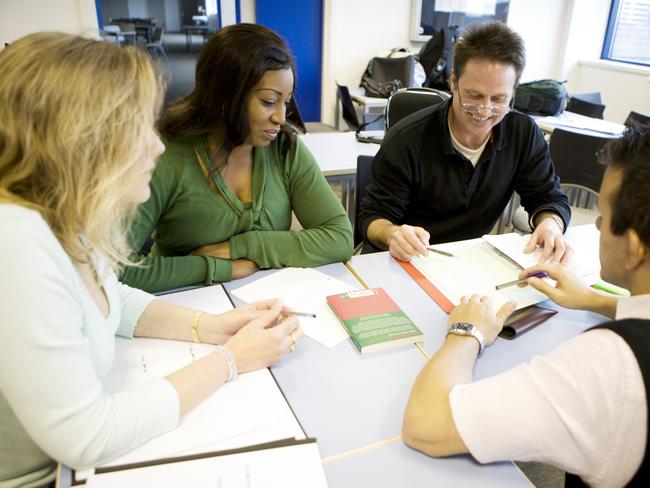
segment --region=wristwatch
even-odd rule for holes
[[[478,341],[479,345],[479,357],[484,349],[486,345],[485,339],[483,335],[473,324],[462,322],[457,322],[449,325],[448,334],[451,334],[463,336],[469,336],[474,337]]]

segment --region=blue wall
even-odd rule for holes
[[[323,0],[284,0],[280,3],[276,0],[256,0],[256,22],[277,32],[286,39],[296,59],[298,84],[296,91],[296,100],[305,121],[320,121],[322,45]]]

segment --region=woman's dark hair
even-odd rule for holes
[[[611,230],[614,235],[621,235],[629,229],[634,229],[644,244],[650,248],[650,127],[637,125],[632,127],[628,127],[620,138],[614,139],[607,143],[599,154],[600,162],[622,171],[622,180],[620,186],[612,196],[612,207]]]
[[[288,47],[281,37],[269,29],[260,25],[243,23],[225,27],[214,34],[200,52],[196,68],[196,84],[192,93],[171,104],[164,112],[159,122],[159,127],[162,134],[174,138],[187,138],[206,134],[218,128],[223,131],[223,141],[218,159],[224,164],[232,149],[244,142],[250,131],[247,109],[247,99],[252,89],[262,78],[267,71],[286,69],[292,69],[295,87],[296,73],[294,59]]]
[[[517,85],[525,66],[525,49],[523,39],[515,32],[506,25],[498,21],[486,22],[488,23],[470,25],[462,37],[454,46],[453,55],[453,69],[457,79],[460,79],[466,65],[471,59],[485,59],[511,65],[515,68]]]

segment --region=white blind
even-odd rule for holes
[[[650,0],[621,0],[615,27],[610,54],[610,59],[646,64],[650,64]]]

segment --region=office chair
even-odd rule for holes
[[[603,115],[605,107],[602,103],[602,100],[600,92],[570,92],[566,108],[567,111],[595,118],[603,119]]]
[[[152,42],[146,44],[146,49],[150,56],[154,59],[161,59],[167,62],[168,58],[167,52],[163,42],[164,29],[160,27],[155,27],[152,37]]]
[[[385,129],[387,131],[398,122],[407,116],[422,109],[439,104],[451,98],[451,95],[443,91],[430,88],[408,88],[399,90],[389,97],[386,108],[385,121]]]
[[[349,90],[347,86],[336,83],[337,87],[337,98],[340,100],[342,109],[342,116],[350,130],[358,131],[360,129],[361,125],[358,119],[356,111]]]
[[[289,102],[286,113],[286,119],[287,123],[297,131],[303,134],[307,133],[307,129],[299,109],[296,101],[295,96],[292,96]]]
[[[639,127],[646,126],[650,126],[650,116],[639,113],[631,110],[624,123],[625,127],[632,127],[636,126]]]
[[[572,212],[571,225],[585,224],[594,222],[599,212],[595,209],[601,182],[606,168],[597,161],[597,154],[610,139],[605,137],[593,136],[561,129],[556,129],[552,132],[549,148],[556,172],[560,179],[561,187],[568,197]],[[513,213],[512,224],[514,229],[525,233],[531,230],[528,224],[528,214],[520,207]]]
[[[357,159],[356,180],[353,219],[353,230],[354,254],[358,254],[361,250],[364,239],[360,229],[358,216],[361,202],[365,196],[368,185],[372,182],[372,177],[371,171],[374,156],[360,155]]]

